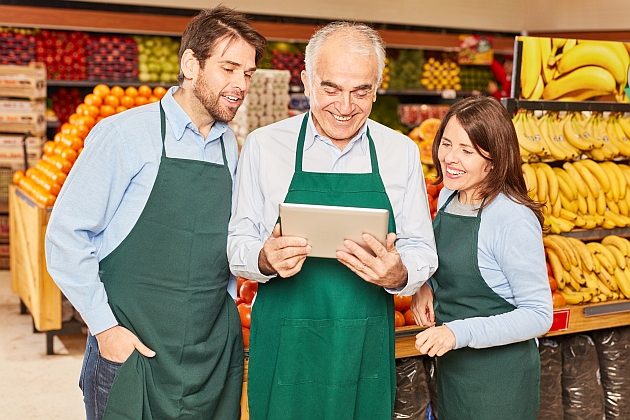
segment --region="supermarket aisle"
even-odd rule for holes
[[[35,419],[56,420],[79,420],[85,418],[81,394],[77,384],[81,365],[85,339],[81,336],[70,336],[59,339],[55,338],[55,355],[49,357],[45,353],[45,335],[32,333],[32,322],[29,315],[19,315],[19,300],[10,288],[9,271],[0,271],[0,396],[0,417],[4,420],[31,420]]]

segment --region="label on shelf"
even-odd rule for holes
[[[553,310],[553,320],[552,325],[549,331],[550,332],[560,331],[567,330],[569,327],[570,313],[570,309],[562,309],[558,310]]]

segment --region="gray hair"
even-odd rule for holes
[[[329,24],[315,32],[308,42],[305,52],[305,69],[310,83],[312,83],[315,70],[315,63],[318,57],[320,49],[324,42],[333,35],[340,34],[345,37],[348,42],[347,47],[355,53],[367,56],[373,54],[376,56],[378,69],[377,84],[375,88],[379,87],[381,83],[385,64],[385,48],[383,40],[377,31],[364,24],[344,21],[337,21]]]

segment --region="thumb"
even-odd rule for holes
[[[388,233],[386,240],[386,247],[387,251],[390,251],[394,249],[394,245],[396,240],[396,234],[394,233]]]
[[[138,352],[144,356],[147,357],[151,358],[155,356],[156,354],[155,352],[146,346],[141,342],[139,340],[135,343],[135,347]]]
[[[277,223],[274,228],[272,232],[272,237],[277,238],[281,236],[281,232],[280,225],[281,224]]]

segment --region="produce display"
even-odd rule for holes
[[[384,89],[385,90],[389,89],[391,80],[391,69],[390,60],[387,56],[385,59],[385,64],[383,69],[381,85],[380,84],[380,89]]]
[[[447,56],[440,59],[432,58],[434,57],[429,58],[423,66],[423,70],[421,74],[421,85],[428,90],[439,90],[452,89],[458,91],[462,89],[459,66],[456,61]]]
[[[17,28],[12,28],[0,27],[0,51],[3,51],[0,55],[0,64],[25,65],[36,59],[36,38],[33,30]]]
[[[627,46],[622,42],[581,40],[556,38],[518,37],[522,42],[522,49],[520,73],[520,89],[522,98],[534,100],[539,99],[565,101],[603,100],[621,102],[630,102],[624,91],[628,84],[628,70],[630,63],[630,57]]]
[[[50,101],[50,106],[54,115],[59,122],[61,124],[65,123],[76,108],[83,100],[82,100],[80,92],[78,88],[62,88],[54,91],[49,97]]]
[[[433,143],[437,132],[441,123],[441,120],[437,118],[427,118],[416,127],[409,132],[408,135],[418,146],[420,153],[420,159],[424,167],[433,165],[432,152]],[[430,168],[426,168],[425,173],[428,176],[427,172]]]
[[[478,66],[461,66],[459,74],[461,87],[462,91],[478,91],[482,92],[487,90],[489,82],[494,79],[492,71],[488,66]]]
[[[425,63],[424,52],[420,50],[402,49],[398,50],[387,51],[390,55],[388,65],[390,69],[389,74],[390,78],[389,85],[389,89],[417,89],[421,88],[420,77]]]
[[[237,287],[237,297],[235,301],[241,322],[243,339],[245,348],[249,348],[249,344],[251,321],[251,313],[253,301],[258,289],[258,282],[245,279],[241,277],[236,277]]]
[[[77,106],[75,111],[60,128],[53,141],[46,142],[43,147],[43,156],[39,162],[25,171],[20,170],[15,172],[13,178],[13,183],[17,185],[36,202],[41,205],[48,207],[53,205],[68,174],[83,148],[84,139],[95,124],[102,119],[130,108],[159,100],[166,93],[166,89],[159,87],[152,89],[148,86],[132,87],[125,89],[119,86],[110,87],[100,84],[94,87],[93,92],[85,96],[84,102]]]
[[[429,208],[430,214],[432,219],[434,219],[438,210],[437,205],[438,200],[440,192],[443,187],[443,183],[438,184],[434,184],[433,177],[425,177],[425,184],[427,192]]]
[[[543,238],[548,265],[548,273],[551,287],[553,291],[555,306],[563,306],[564,303],[572,305],[584,303],[595,303],[621,299],[630,299],[630,243],[627,239],[613,235],[606,236],[601,242],[591,242],[585,243],[575,238],[556,235],[548,235]]]
[[[132,37],[117,35],[101,35],[97,36],[90,36],[87,45],[87,52],[89,56],[87,63],[87,80],[93,80],[130,81],[138,80],[138,50],[136,42]]]
[[[630,227],[630,196],[628,192],[630,184],[630,166],[613,162],[595,162],[589,159],[572,162],[564,162],[562,167],[552,167],[545,163],[524,163],[522,167],[529,195],[533,199],[544,204],[543,211],[545,222],[553,233],[569,232],[575,228],[592,229],[596,227],[611,229],[617,227]]]
[[[174,38],[163,36],[137,36],[133,38],[137,42],[138,56],[138,80],[144,83],[149,82],[176,83],[179,71],[179,59],[178,55],[180,46],[180,42]]]
[[[288,70],[290,73],[290,85],[295,86],[302,87],[301,72],[305,69],[304,58],[304,44],[296,44],[284,42],[269,42],[267,45],[267,53],[263,60],[259,65],[260,68],[268,68],[278,70]]]
[[[603,161],[621,157],[630,157],[630,117],[613,113],[606,117],[601,112],[592,112],[588,117],[580,112],[570,112],[562,114],[555,112],[547,112],[539,118],[533,112],[521,110],[514,116],[513,121],[517,133],[521,155],[523,161],[554,160],[562,161],[579,159],[586,156],[598,161]]]
[[[88,45],[89,37],[86,32],[72,31],[60,31],[42,30],[36,37],[36,60],[45,63],[47,71],[47,78],[53,80],[84,80],[87,78],[88,58]]]

